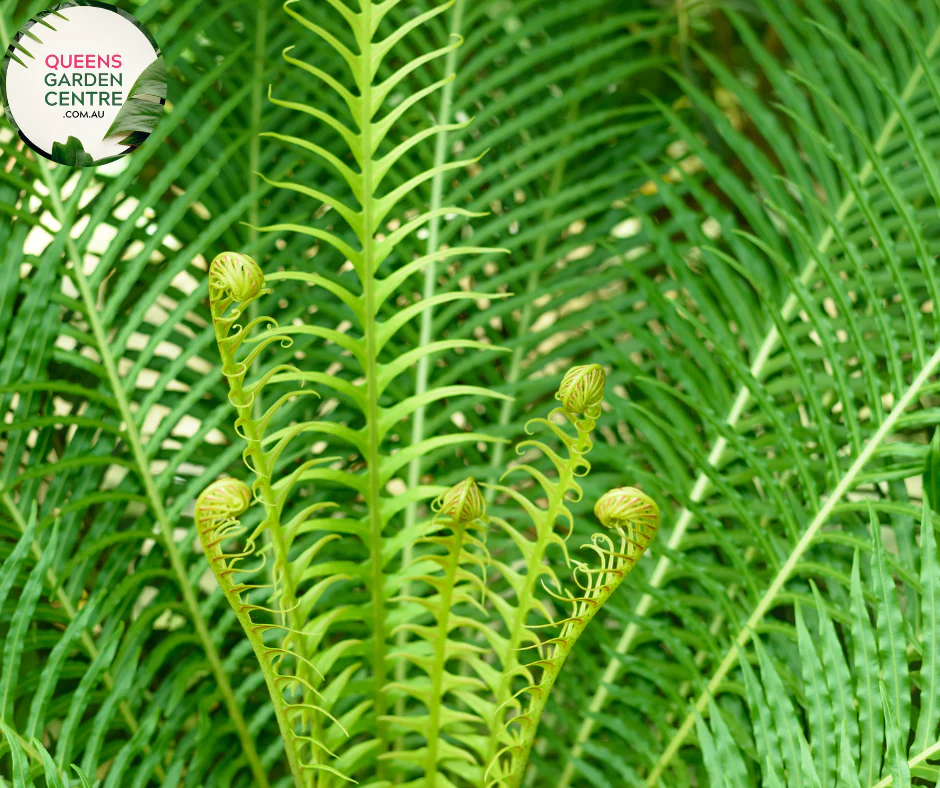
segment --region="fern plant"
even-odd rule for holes
[[[77,172],[40,160],[0,128],[0,779],[9,784],[126,786],[418,785],[887,787],[938,784],[940,752],[936,619],[937,335],[937,47],[940,6],[928,0],[794,0],[663,4],[640,0],[454,0],[279,2],[126,2],[165,45],[171,100],[155,134],[119,167]],[[0,37],[6,42],[42,0],[0,3]],[[658,522],[654,498],[665,512],[651,560],[637,561]]]
[[[359,207],[292,180],[271,183],[317,200],[337,213],[346,230],[283,222],[257,229],[265,232],[294,231],[310,236],[342,253],[355,280],[294,269],[265,273],[252,258],[234,252],[217,255],[209,269],[209,294],[216,339],[253,485],[223,479],[206,488],[196,505],[196,520],[206,555],[261,664],[296,785],[328,785],[337,780],[415,779],[415,784],[520,785],[543,706],[557,674],[578,637],[649,544],[658,526],[658,510],[650,498],[629,488],[612,492],[598,503],[602,523],[617,533],[591,542],[601,566],[576,565],[577,594],[566,592],[545,560],[549,546],[566,546],[556,530],[559,518],[572,519],[563,501],[580,490],[574,478],[586,473],[591,431],[601,411],[605,373],[599,365],[571,369],[558,392],[562,414],[576,430],[576,439],[548,419],[536,420],[565,444],[566,458],[540,442],[523,442],[519,448],[542,451],[556,467],[557,482],[527,463],[509,470],[527,474],[549,498],[544,510],[513,488],[498,484],[491,489],[521,504],[539,534],[534,542],[503,518],[496,520],[522,551],[526,572],[500,560],[492,562],[516,598],[497,593],[482,576],[490,562],[483,539],[469,534],[486,520],[481,492],[472,478],[443,493],[432,529],[447,529],[449,536],[429,535],[422,520],[395,530],[396,513],[441,491],[422,485],[390,498],[384,491],[408,462],[440,447],[495,442],[484,433],[466,432],[427,438],[391,454],[385,448],[391,431],[415,410],[445,398],[502,396],[473,385],[434,386],[396,403],[386,395],[394,380],[420,359],[449,350],[494,351],[493,345],[474,340],[443,339],[397,355],[387,349],[408,322],[438,305],[484,297],[472,292],[436,293],[383,319],[384,307],[403,281],[433,262],[499,250],[461,245],[402,261],[395,253],[400,242],[440,215],[475,216],[465,209],[444,205],[405,220],[387,236],[379,232],[398,203],[424,182],[473,161],[443,162],[384,193],[381,185],[407,150],[450,128],[441,124],[415,132],[395,146],[389,141],[396,122],[411,106],[447,83],[450,76],[404,99],[383,115],[386,99],[416,67],[456,49],[459,41],[407,62],[378,84],[375,76],[398,40],[448,9],[448,3],[431,9],[387,37],[374,40],[392,4],[362,0],[357,11],[332,2],[355,48],[287,4],[286,13],[329,45],[347,66],[354,93],[322,69],[284,53],[285,61],[324,82],[346,104],[354,129],[317,108],[275,97],[271,100],[324,122],[346,142],[358,172],[320,145],[274,131],[266,135],[324,158],[341,176]],[[280,282],[326,289],[341,303],[359,334],[298,320],[286,327],[253,307]],[[360,415],[353,424],[310,419],[277,426],[281,409],[309,393],[307,382],[326,387]],[[282,363],[265,350],[290,348],[295,336],[314,336],[341,347],[347,354],[343,375],[305,369],[299,358]],[[283,516],[290,501],[308,482],[334,489],[330,497],[304,506],[286,523]],[[344,457],[304,457],[323,434],[348,444],[362,463]],[[537,587],[545,575],[572,614],[556,622]],[[330,556],[334,543],[354,539],[363,556],[358,564]],[[249,533],[240,521],[253,499],[264,509],[259,522]],[[561,631],[547,641],[532,631],[533,613]],[[506,630],[504,636],[485,626],[491,610],[497,610]],[[389,572],[412,542],[419,547],[399,572]],[[340,594],[356,600],[338,607],[326,603]],[[394,652],[388,646],[392,634],[408,634]],[[540,658],[519,660],[522,644]],[[447,548],[442,557],[423,546]]]
[[[434,504],[438,516],[413,528],[386,533],[390,520],[412,500],[425,499],[439,488],[416,488],[388,501],[376,497],[382,529],[374,539],[370,527],[368,471],[337,466],[336,458],[312,458],[284,468],[280,461],[296,438],[312,433],[339,434],[366,457],[382,455],[367,445],[374,433],[383,438],[388,426],[374,431],[367,422],[355,432],[348,426],[316,421],[294,423],[269,433],[267,428],[287,401],[308,392],[300,389],[278,396],[260,416],[254,406],[268,386],[330,379],[285,363],[252,372],[269,346],[287,344],[308,325],[282,329],[266,316],[239,324],[251,302],[270,293],[260,266],[244,255],[223,252],[210,266],[210,297],[223,367],[237,414],[236,427],[245,440],[244,461],[255,477],[251,487],[230,477],[210,484],[196,502],[195,520],[210,567],[237,616],[263,671],[296,785],[328,785],[341,781],[406,779],[420,785],[455,784],[520,786],[545,702],[563,664],[580,635],[649,546],[659,526],[659,509],[647,495],[633,488],[613,489],[596,502],[595,515],[615,535],[595,534],[588,546],[596,561],[574,563],[573,594],[545,561],[549,546],[558,546],[568,563],[566,540],[573,520],[564,500],[581,494],[576,479],[589,471],[590,434],[601,411],[605,375],[598,365],[570,369],[557,393],[562,405],[554,411],[575,427],[576,438],[550,419],[533,419],[566,446],[565,458],[540,441],[523,441],[518,448],[544,454],[556,468],[557,480],[525,462],[506,472],[525,474],[549,500],[543,508],[512,486],[491,487],[520,506],[537,533],[534,540],[502,517],[492,519],[517,545],[524,572],[507,560],[491,560],[486,547],[487,517],[482,493],[472,477],[443,492]],[[308,482],[341,484],[358,495],[330,517],[331,500],[305,504],[286,524],[281,517],[296,486]],[[329,556],[331,542],[358,539],[367,557],[357,564]],[[416,555],[388,579],[374,568],[399,559],[405,541],[417,543]],[[358,385],[334,379],[329,385],[360,404],[369,388],[367,371]],[[380,490],[414,451],[380,460]],[[389,662],[401,660],[413,669],[394,682],[385,664],[375,665],[376,653]],[[250,532],[241,520],[254,500],[264,509],[259,522]],[[349,598],[361,593],[364,603],[325,605],[338,585]],[[388,639],[401,631],[414,636],[395,652],[388,649]],[[317,275],[285,271],[271,279],[313,281]],[[563,618],[551,612],[553,598],[571,609]],[[486,576],[490,567],[498,571],[508,594]],[[349,638],[351,625],[365,629],[366,637]],[[403,712],[391,713],[392,700],[403,698]],[[551,638],[538,634],[544,627],[556,630]],[[344,289],[350,307],[358,298]],[[504,626],[488,625],[494,615]],[[528,648],[533,659],[518,656]]]

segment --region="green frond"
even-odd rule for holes
[[[573,593],[555,580],[556,593],[540,579],[543,590],[556,601],[571,606],[566,617],[535,626],[539,628],[559,629],[554,636],[542,639],[539,657],[523,669],[520,664],[512,672],[534,682],[513,694],[511,701],[520,704],[517,714],[509,719],[500,737],[500,747],[487,769],[486,785],[520,786],[524,778],[530,752],[549,695],[569,654],[587,626],[626,578],[653,540],[660,524],[659,509],[653,500],[635,488],[621,488],[608,492],[597,501],[594,512],[602,525],[614,534],[595,533],[583,548],[595,554],[592,563],[575,561],[571,580],[578,590]],[[563,383],[558,396],[563,401],[572,401],[571,389]],[[584,382],[577,370],[573,370],[575,387]],[[534,669],[540,671],[538,682],[532,679]],[[599,406],[600,396],[593,400]],[[576,397],[578,404],[586,403]]]
[[[936,525],[940,225],[937,221],[940,7],[928,0],[756,0],[748,4],[517,0],[185,1],[128,5],[162,45],[171,88],[156,132],[121,163],[79,171],[42,161],[10,127],[0,131],[0,783],[17,785],[378,787],[383,786],[845,786],[934,785],[940,761],[936,615]],[[0,39],[16,62],[31,62],[55,15],[10,41],[41,0],[0,4]]]
[[[932,685],[932,617],[933,527],[922,509],[920,475],[933,427],[930,398],[937,376],[936,274],[929,262],[936,231],[932,112],[937,100],[930,67],[940,46],[935,13],[916,3],[890,9],[880,3],[760,3],[758,16],[715,12],[741,45],[744,61],[724,56],[708,33],[690,36],[693,67],[670,71],[694,109],[656,101],[684,148],[669,173],[646,167],[650,185],[633,199],[628,215],[636,231],[621,249],[624,276],[638,287],[630,308],[611,315],[626,342],[606,341],[602,355],[610,380],[624,385],[623,399],[610,400],[625,429],[615,443],[629,443],[655,494],[672,497],[674,526],[641,594],[625,609],[623,630],[604,642],[613,654],[588,667],[600,689],[568,689],[590,712],[568,741],[560,785],[601,784],[599,774],[633,773],[638,784],[857,785],[911,784],[910,770],[926,761],[937,737]],[[615,446],[591,456],[594,474],[621,462]],[[762,34],[778,36],[782,49],[774,51]],[[683,628],[681,643],[668,633],[671,625]],[[656,724],[644,724],[654,707],[660,710]],[[916,34],[902,25],[923,19]],[[637,754],[615,749],[627,740]]]

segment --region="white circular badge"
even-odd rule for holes
[[[157,44],[143,26],[127,12],[94,0],[69,0],[35,16],[17,34],[6,51],[0,72],[4,112],[22,140],[38,153],[61,164],[83,167],[101,165],[131,152],[145,140],[160,119],[167,94],[166,69]]]

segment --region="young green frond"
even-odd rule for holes
[[[613,533],[595,533],[582,548],[593,554],[591,561],[575,561],[571,581],[577,590],[573,593],[555,580],[553,589],[542,581],[543,592],[569,611],[565,617],[550,619],[536,628],[556,632],[552,637],[542,637],[538,648],[539,659],[520,672],[530,683],[514,693],[513,700],[519,704],[518,713],[509,719],[501,739],[501,747],[488,767],[486,785],[516,788],[522,785],[529,756],[548,697],[568,656],[587,626],[625,579],[650,545],[658,530],[660,522],[659,508],[648,496],[633,488],[619,488],[605,493],[595,504],[595,514],[602,525]]]
[[[471,477],[452,487],[439,498],[435,502],[432,506],[441,515],[461,524],[485,518],[485,502],[479,487],[474,479]]]
[[[306,422],[274,431],[269,429],[281,410],[293,400],[313,392],[295,389],[282,393],[266,411],[255,406],[268,386],[305,382],[302,373],[294,365],[278,364],[256,374],[253,368],[269,345],[288,349],[294,340],[271,318],[260,316],[242,325],[239,321],[249,304],[271,292],[258,265],[247,256],[223,252],[210,265],[210,305],[224,374],[230,386],[229,398],[237,413],[235,428],[246,443],[242,458],[255,477],[250,492],[246,484],[229,480],[213,483],[197,501],[197,521],[214,513],[210,506],[221,494],[231,496],[232,505],[257,499],[264,509],[262,521],[234,554],[217,553],[222,542],[245,533],[232,517],[212,523],[211,539],[204,543],[210,560],[226,566],[217,576],[223,588],[238,597],[232,604],[247,621],[242,622],[259,659],[268,659],[266,675],[288,751],[291,768],[298,785],[303,785],[312,771],[342,774],[332,763],[336,757],[327,743],[329,724],[344,730],[342,723],[331,714],[322,686],[323,675],[314,661],[316,645],[324,634],[314,630],[319,619],[308,617],[312,607],[329,586],[343,579],[335,576],[307,590],[303,564],[291,559],[294,540],[312,513],[333,505],[327,501],[305,507],[292,524],[282,525],[282,514],[296,485],[329,461],[323,457],[305,460],[288,472],[279,470],[293,440],[308,431],[317,431],[317,422]],[[233,572],[260,572],[269,556],[257,544],[264,534],[273,560],[267,584],[225,586]],[[249,604],[239,593],[267,590],[268,605]],[[249,556],[261,556],[261,566],[246,570],[234,566]],[[251,612],[271,614],[272,622],[252,625]]]
[[[225,554],[224,541],[243,535],[239,519],[247,510],[252,501],[251,489],[243,482],[233,478],[225,478],[212,483],[197,497],[194,513],[194,519],[204,552],[216,577],[224,591],[231,594],[234,584],[233,574],[237,571],[235,567],[241,559],[253,553],[253,548],[246,553]]]
[[[271,573],[272,582],[254,582],[265,567],[265,557],[257,547],[258,530],[244,538],[247,531],[240,522],[252,501],[252,492],[244,482],[229,477],[211,483],[197,499],[194,516],[197,530],[211,569],[238,619],[262,669],[285,745],[286,755],[295,780],[305,780],[305,770],[321,770],[343,777],[335,768],[322,762],[324,757],[335,757],[325,744],[310,734],[316,729],[313,722],[314,715],[323,716],[346,733],[340,721],[330,713],[328,698],[311,683],[324,677],[304,653],[304,630],[291,627],[298,622],[289,617],[299,603],[289,610],[283,607],[285,595],[279,588],[281,581],[278,571]],[[250,602],[252,594],[257,596],[260,591],[274,607]],[[245,559],[250,559],[254,565],[244,566]]]
[[[629,533],[637,532],[637,538],[641,541],[645,539],[644,532],[649,531],[656,533],[660,520],[660,512],[656,503],[647,495],[641,491],[631,487],[621,487],[609,491],[599,498],[594,507],[594,514],[604,527],[621,531],[626,528]]]
[[[565,501],[581,499],[580,478],[586,476],[591,467],[585,456],[592,450],[591,434],[601,413],[606,375],[598,364],[569,369],[555,397],[563,404],[548,417],[529,420],[527,433],[540,426],[565,446],[565,456],[538,440],[520,441],[516,452],[534,451],[546,457],[558,478],[554,479],[529,462],[512,467],[504,475],[521,474],[534,482],[538,495],[547,501],[543,507],[532,502],[518,490],[501,484],[490,487],[521,506],[535,533],[534,541],[527,536],[528,528],[519,528],[503,518],[492,518],[522,553],[526,568],[522,574],[507,561],[493,561],[509,587],[510,597],[505,601],[501,592],[490,590],[488,597],[501,617],[505,632],[495,645],[500,670],[489,678],[496,706],[490,721],[486,750],[486,785],[520,785],[546,698],[568,653],[586,624],[629,571],[658,528],[659,511],[649,497],[628,487],[609,492],[597,503],[605,526],[616,531],[620,544],[605,535],[596,534],[590,546],[602,561],[598,570],[576,562],[574,583],[581,589],[577,596],[562,592],[563,587],[548,559],[551,546],[558,548],[566,564],[571,564],[566,543],[574,528],[574,519]],[[543,592],[550,598],[574,605],[571,617],[556,621]],[[559,625],[560,635],[543,641],[540,631]],[[574,429],[574,436],[551,418],[560,417]]]
[[[218,302],[225,298],[238,302],[249,302],[259,295],[264,284],[264,276],[258,264],[248,256],[232,252],[226,252],[217,256],[210,265],[209,272],[210,302]]]
[[[390,760],[419,765],[422,778],[415,782],[428,788],[464,783],[478,784],[483,775],[478,753],[470,742],[485,726],[486,697],[480,697],[487,689],[480,672],[485,670],[489,629],[486,625],[488,614],[481,601],[485,594],[486,569],[490,562],[485,544],[488,519],[480,489],[471,477],[445,491],[431,506],[436,513],[423,536],[418,539],[410,566],[405,567],[411,591],[397,601],[413,606],[413,611],[397,631],[407,631],[414,639],[392,658],[405,661],[417,668],[417,675],[391,685],[414,701],[407,716],[391,715],[388,721],[422,738],[423,747],[388,754]]]

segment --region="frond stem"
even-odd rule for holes
[[[362,225],[361,244],[364,321],[366,401],[365,413],[367,436],[367,500],[369,523],[369,546],[371,569],[372,656],[374,708],[380,754],[387,749],[387,725],[383,720],[387,709],[386,683],[385,582],[382,559],[383,535],[380,435],[378,342],[374,228],[376,200],[374,196],[373,149],[373,126],[370,115],[372,99],[372,77],[369,64],[372,60],[372,0],[360,0],[361,23],[356,35],[361,55],[356,77],[360,94],[358,121],[362,151]],[[379,759],[379,780],[386,778],[387,762]]]
[[[280,521],[280,508],[277,495],[272,485],[274,463],[262,446],[262,435],[253,414],[258,393],[246,394],[241,376],[229,377],[231,403],[235,408],[241,423],[241,434],[246,443],[245,455],[251,459],[250,467],[256,477],[257,495],[265,509],[264,532],[269,536],[274,558],[271,574],[272,578],[281,578],[283,585],[280,602],[293,631],[303,633],[305,624],[297,600],[297,586],[290,568],[289,545]],[[237,368],[236,349],[225,340],[229,328],[222,319],[225,308],[224,302],[212,302],[211,307],[223,372]],[[292,752],[291,738],[285,737],[285,746],[295,778],[299,785],[309,785],[314,774],[294,769],[298,754]],[[305,672],[309,657],[304,636],[300,634],[295,640],[298,656],[298,675]],[[245,630],[250,639],[253,632],[263,649],[262,635],[258,635],[246,609],[242,607],[237,612],[249,622]],[[279,699],[283,704],[283,694],[277,685],[275,675],[275,683],[267,685],[276,707]],[[305,713],[301,723],[315,724]],[[312,757],[317,761],[318,751],[312,747]],[[305,686],[303,693],[306,701],[310,692]],[[258,652],[258,643],[252,641],[253,648]],[[277,581],[271,592],[277,594]]]
[[[908,760],[908,767],[912,768],[926,761],[930,758],[940,753],[940,740],[938,742]],[[887,788],[893,784],[893,775],[889,775],[871,787],[873,788]]]

